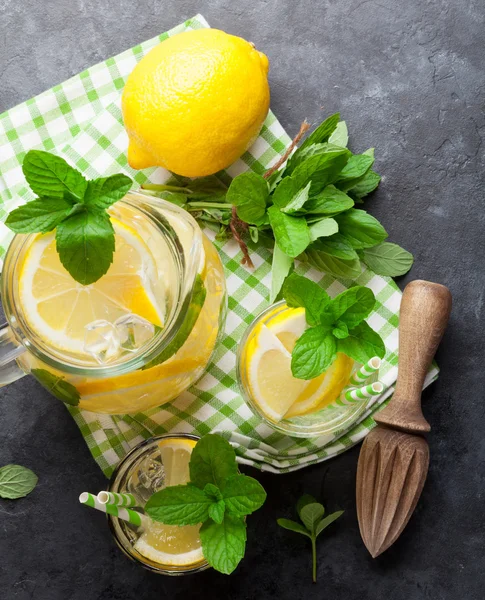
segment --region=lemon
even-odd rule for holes
[[[212,174],[232,164],[256,139],[269,109],[268,59],[245,40],[216,29],[201,29],[182,33],[167,39],[151,50],[138,64],[128,78],[122,96],[122,108],[125,127],[129,136],[128,160],[131,167],[138,169],[154,166],[161,166],[179,175],[197,177]]]
[[[37,236],[27,250],[21,264],[19,278],[19,292],[23,315],[29,326],[46,344],[59,350],[83,355],[85,328],[87,324],[99,319],[111,322],[124,315],[134,313],[161,327],[163,323],[163,313],[152,293],[149,282],[155,278],[156,265],[152,254],[136,231],[112,218],[115,231],[116,252],[108,273],[95,283],[85,286],[75,281],[61,264],[56,248],[54,232]]]
[[[144,557],[160,565],[171,566],[188,566],[204,560],[199,535],[200,525],[190,526],[171,526],[156,522],[152,522],[149,526],[135,543],[134,548]],[[158,443],[165,472],[165,480],[166,486],[180,485],[189,482],[189,464],[191,453],[196,443],[196,440],[165,438]]]
[[[270,420],[278,422],[285,418],[308,414],[320,410],[337,398],[347,383],[353,366],[353,361],[348,357],[340,353],[330,367],[318,377],[308,381],[294,378],[291,372],[291,353],[297,339],[307,327],[304,308],[287,308],[272,318],[271,312],[265,321],[257,325],[245,349],[248,381],[252,397],[262,411]]]
[[[167,438],[162,440],[158,444],[165,473],[165,482],[167,486],[181,485],[186,483],[190,480],[189,467],[189,462],[192,451],[196,444],[196,440],[184,439],[175,439]]]

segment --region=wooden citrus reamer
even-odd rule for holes
[[[378,425],[365,439],[359,456],[356,491],[358,520],[362,538],[371,555],[375,558],[390,547],[401,534],[417,504],[427,476],[429,461],[429,446],[422,435],[430,431],[430,426],[422,414],[421,405],[421,393],[425,377],[446,327],[451,309],[451,294],[445,286],[421,280],[416,280],[407,285],[403,294],[400,311],[399,338],[399,361],[398,376],[394,395],[388,406],[374,417]]]

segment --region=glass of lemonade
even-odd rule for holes
[[[199,437],[187,434],[168,434],[151,438],[135,447],[123,460],[112,475],[109,488],[111,492],[133,494],[139,507],[143,507],[152,494],[168,486],[184,484],[189,481],[189,462],[191,453]],[[194,573],[207,569],[209,565],[203,557],[199,535],[199,525],[191,526],[170,526],[152,521],[145,529],[139,529],[127,522],[108,515],[109,526],[117,544],[126,556],[153,572],[169,575],[180,575]]]
[[[304,308],[289,308],[283,300],[263,311],[247,329],[238,347],[237,374],[241,394],[253,412],[274,429],[293,437],[306,437],[328,436],[329,440],[345,432],[365,411],[366,403],[347,404],[338,400],[347,385],[354,366],[354,361],[339,352],[330,367],[318,377],[308,380],[293,378],[291,371],[291,353],[297,340],[307,327]]]
[[[55,232],[15,236],[6,255],[2,279],[2,295],[7,324],[0,332],[0,383],[4,385],[28,373],[33,374],[49,391],[62,400],[94,412],[119,414],[139,412],[168,402],[178,396],[203,374],[223,327],[226,309],[226,293],[223,269],[218,253],[192,217],[184,210],[165,201],[131,191],[109,210],[115,233],[115,255],[108,272],[95,283],[84,286],[76,282],[62,266],[55,247]]]

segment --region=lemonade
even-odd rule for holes
[[[55,395],[86,410],[115,414],[137,412],[166,403],[180,394],[202,375],[216,344],[225,315],[225,282],[221,261],[214,247],[186,212],[161,200],[131,193],[109,210],[115,234],[115,251],[113,261],[106,274],[91,285],[83,285],[75,281],[62,265],[56,247],[55,232],[16,237],[6,262],[6,273],[10,275],[7,311],[12,313],[9,322],[16,337],[26,349],[16,360],[22,369],[33,374]]]
[[[189,462],[191,453],[198,439],[194,436],[177,434],[162,436],[153,439],[133,450],[122,462],[113,475],[110,491],[120,493],[127,492],[134,495],[138,507],[142,508],[152,494],[168,486],[186,484],[189,480]],[[149,522],[146,528],[140,530],[125,521],[109,516],[109,522],[117,544],[129,557],[138,561],[147,568],[168,574],[179,574],[201,570],[208,566],[203,556],[199,534],[200,525],[186,526],[165,525],[158,522]]]
[[[348,383],[355,361],[340,352],[329,368],[320,375],[310,380],[298,379],[292,375],[291,364],[291,353],[297,340],[308,327],[304,308],[289,308],[283,301],[265,310],[248,329],[239,347],[237,365],[239,385],[243,396],[253,411],[273,428],[293,436],[304,437],[329,434],[342,427],[356,416],[356,411],[361,411],[363,405],[343,408],[335,403]]]

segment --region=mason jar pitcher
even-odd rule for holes
[[[115,414],[134,413],[167,403],[182,393],[203,374],[223,328],[226,309],[225,277],[218,253],[192,217],[184,210],[165,201],[136,192],[131,192],[109,209],[115,233],[115,251],[113,261],[107,273],[93,284],[83,285],[75,281],[61,264],[55,245],[55,232],[15,236],[6,254],[2,278],[2,300],[7,323],[0,332],[0,382],[3,386],[29,373],[55,396],[65,402],[90,411]]]

